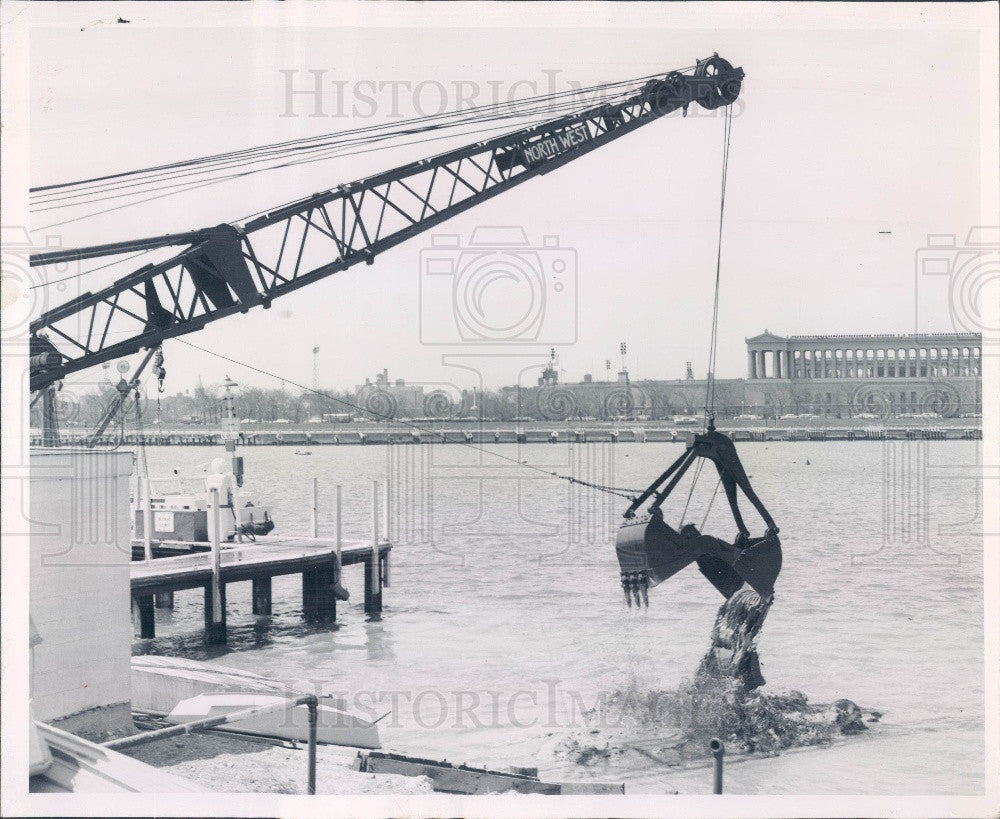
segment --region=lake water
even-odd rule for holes
[[[613,546],[614,532],[626,501],[528,471],[517,460],[602,484],[643,488],[683,451],[680,444],[559,444],[495,447],[504,460],[458,446],[312,447],[307,457],[288,447],[245,448],[246,492],[272,508],[279,535],[308,533],[312,476],[321,482],[321,534],[333,535],[333,485],[343,484],[345,537],[365,537],[370,530],[371,480],[392,476],[395,547],[382,620],[371,621],[364,615],[361,567],[344,570],[351,603],[339,603],[336,627],[314,628],[302,622],[299,576],[274,579],[274,617],[256,620],[251,613],[249,582],[228,587],[230,644],[219,650],[201,647],[202,593],[178,593],[174,611],[157,610],[157,640],[136,642],[136,651],[180,655],[253,671],[312,690],[346,693],[356,708],[381,715],[384,746],[406,753],[491,766],[534,763],[553,776],[625,780],[630,793],[676,787],[683,793],[709,793],[712,779],[704,766],[680,770],[652,764],[627,770],[570,768],[546,755],[553,742],[580,723],[580,712],[605,692],[631,685],[645,691],[672,688],[692,676],[704,651],[721,597],[692,566],[651,592],[648,612],[625,608]],[[862,737],[727,767],[728,793],[982,793],[984,777],[982,517],[976,473],[981,456],[978,442],[785,442],[742,444],[739,449],[755,488],[781,527],[785,564],[759,647],[768,690],[798,689],[818,703],[845,697],[884,713],[883,722]],[[150,473],[185,472],[220,452],[206,448],[149,448]],[[701,525],[717,481],[706,469],[691,498],[686,519]],[[729,539],[736,533],[721,495],[708,512],[705,531]],[[684,484],[664,509],[676,521],[689,494]],[[744,502],[745,515],[755,531],[760,523]]]

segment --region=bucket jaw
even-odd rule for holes
[[[773,598],[774,586],[782,565],[782,554],[777,526],[753,490],[731,440],[711,427],[703,436],[698,434],[682,456],[640,496],[632,502],[617,535],[616,548],[621,570],[622,584],[628,604],[648,605],[647,591],[693,562],[704,575],[727,600],[746,583],[767,603]],[[661,505],[697,456],[709,459],[716,465],[739,533],[733,544],[703,533],[690,523],[676,531],[664,521]],[[736,488],[740,488],[760,514],[768,528],[764,537],[751,537],[737,505]],[[635,512],[648,498],[655,498],[646,516],[636,517]]]
[[[629,605],[648,605],[647,591],[692,563],[696,563],[701,572],[725,598],[729,598],[746,583],[767,603],[774,595],[774,585],[781,568],[782,556],[780,541],[776,533],[759,538],[739,539],[733,544],[699,532],[693,524],[686,526],[679,532],[670,527],[657,509],[650,516],[626,521],[619,530],[616,545],[626,599]]]

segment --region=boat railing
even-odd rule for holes
[[[204,476],[171,476],[163,478],[149,478],[150,493],[157,496],[164,495],[174,495],[187,494],[198,495],[207,493],[206,480]]]

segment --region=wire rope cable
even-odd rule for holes
[[[353,409],[372,417],[374,420],[391,422],[407,428],[433,436],[440,436],[440,432],[408,421],[396,420],[386,413],[380,413],[320,390],[295,381],[262,368],[209,349],[180,338],[176,338],[180,343],[233,364],[291,385],[304,391]],[[544,475],[618,496],[631,500],[633,496],[639,494],[643,490],[599,484],[555,472],[465,441],[456,441],[457,444]]]

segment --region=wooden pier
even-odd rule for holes
[[[131,567],[131,600],[136,633],[141,638],[155,637],[154,607],[172,605],[173,592],[201,588],[205,594],[205,637],[209,644],[226,642],[225,593],[227,584],[249,581],[253,584],[252,598],[254,615],[269,615],[271,611],[271,579],[277,575],[302,574],[303,616],[313,620],[335,620],[337,599],[346,599],[341,583],[342,568],[360,564],[364,566],[365,582],[364,608],[367,614],[379,614],[382,609],[382,587],[387,584],[389,553],[392,547],[388,541],[379,539],[377,549],[369,542],[356,541],[342,544],[338,560],[336,541],[316,538],[267,536],[250,543],[228,544],[219,551],[217,591],[214,579],[216,572],[209,543],[152,543],[153,554],[172,553],[176,556],[156,557],[152,560],[133,560]],[[175,554],[186,549],[187,554]]]

